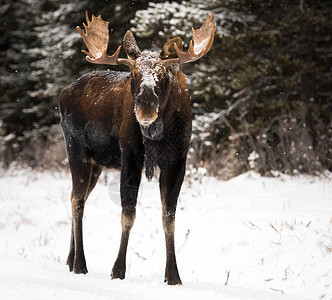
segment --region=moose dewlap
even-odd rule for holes
[[[64,89],[60,96],[61,125],[66,142],[67,152],[72,178],[71,204],[72,208],[72,224],[70,249],[67,261],[70,271],[77,273],[87,273],[83,246],[82,219],[86,200],[95,186],[103,167],[117,168],[121,170],[120,188],[122,211],[121,221],[122,231],[120,246],[117,258],[112,269],[112,278],[125,279],[127,245],[131,229],[135,221],[137,196],[143,167],[148,178],[152,179],[156,166],[160,169],[159,181],[162,206],[162,218],[166,244],[166,258],[165,281],[169,284],[181,284],[176,262],[174,242],[175,215],[178,196],[181,188],[185,172],[186,159],[191,135],[192,119],[190,96],[186,84],[185,76],[179,69],[179,64],[194,61],[205,55],[212,46],[215,29],[210,16],[197,31],[193,29],[193,38],[186,53],[182,51],[182,40],[178,37],[167,41],[160,52],[145,51],[141,52],[131,31],[125,33],[123,45],[128,58],[119,58],[120,45],[112,56],[106,55],[109,38],[108,23],[93,15],[91,22],[86,13],[85,35],[79,26],[78,31],[82,37],[88,51],[83,50],[89,63],[116,65],[124,64],[130,68],[130,72],[98,71],[87,73]]]

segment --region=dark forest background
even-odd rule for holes
[[[332,171],[332,42],[332,10],[330,1],[214,0],[207,1],[199,0],[164,2],[109,0],[86,1],[72,0],[0,0],[0,162],[3,168],[14,164],[40,169],[62,168],[66,163],[64,144],[59,124],[58,97],[61,90],[81,75],[94,69],[104,67],[87,63],[80,49],[86,49],[74,27],[83,23],[86,10],[110,22],[110,37],[109,54],[114,51],[128,29],[133,31],[141,49],[161,47],[171,37],[180,36],[187,44],[191,38],[191,26],[198,28],[213,10],[217,29],[215,41],[209,54],[195,63],[185,65],[180,68],[187,74],[192,98],[194,115],[192,144],[188,160],[188,172],[194,175],[206,173],[227,179],[251,169],[266,175],[273,175],[277,172],[292,174],[318,174],[327,170]]]

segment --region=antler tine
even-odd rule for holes
[[[86,10],[86,20],[87,26],[84,22],[83,24],[86,34],[84,34],[79,26],[75,27],[81,36],[88,50],[81,50],[87,55],[86,60],[91,63],[100,64],[116,65],[120,64],[124,64],[130,67],[135,63],[129,59],[119,59],[118,57],[120,52],[121,46],[119,46],[113,55],[109,56],[106,54],[108,45],[109,37],[109,32],[108,28],[109,22],[103,21],[100,15],[96,17],[92,14],[91,22],[88,17],[88,13]]]
[[[216,30],[214,26],[213,19],[213,12],[210,18],[209,15],[206,20],[200,28],[196,30],[192,27],[193,36],[193,40],[190,41],[189,47],[187,53],[180,50],[176,43],[174,46],[178,56],[178,63],[186,63],[197,60],[205,55],[210,49],[213,43],[214,38],[214,34]]]

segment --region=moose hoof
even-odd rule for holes
[[[85,259],[83,260],[78,260],[74,261],[73,268],[74,273],[77,274],[84,274],[88,273],[88,271],[86,265]]]
[[[68,262],[67,260],[67,264],[69,268],[69,271],[72,272],[73,270],[73,262]]]
[[[67,263],[65,263],[69,266],[69,270],[70,272],[74,271],[75,274],[84,274],[88,273],[87,266],[86,268],[86,263],[84,255],[82,256],[79,255],[77,256],[74,255],[74,252],[70,252],[69,256],[68,254]]]
[[[119,279],[123,280],[125,277],[125,268],[122,267],[122,268],[117,265],[117,263],[115,263],[112,270],[111,277],[113,279]]]
[[[182,285],[181,279],[180,278],[178,274],[176,273],[174,274],[170,274],[167,276],[165,276],[164,282],[167,282],[168,285]]]
[[[66,264],[68,265],[70,273],[71,272],[73,271],[74,259],[74,253],[70,253],[68,256]]]
[[[74,267],[73,270],[75,274],[84,274],[88,273],[88,271],[86,267]]]
[[[73,264],[68,264],[67,262],[68,268],[69,266],[69,271],[72,272],[73,270]]]

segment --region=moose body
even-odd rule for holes
[[[93,16],[91,23],[87,16],[86,36],[79,30],[89,50],[87,60],[94,63],[125,64],[130,67],[130,72],[98,71],[87,73],[63,90],[60,97],[61,124],[65,138],[69,164],[72,176],[72,191],[71,195],[72,213],[72,231],[69,255],[67,260],[70,270],[76,273],[87,273],[86,263],[83,248],[82,221],[85,203],[96,183],[103,167],[119,168],[121,172],[120,189],[122,212],[121,220],[122,232],[119,253],[112,270],[112,278],[125,278],[126,256],[129,235],[135,219],[137,196],[143,168],[145,168],[146,176],[151,180],[156,167],[160,169],[159,182],[162,205],[162,217],[166,243],[166,260],[165,281],[169,284],[181,284],[176,262],[174,242],[175,215],[178,196],[181,188],[185,172],[186,159],[191,135],[191,103],[185,77],[178,67],[181,52],[177,52],[175,44],[180,44],[178,37],[165,44],[162,53],[139,50],[132,34],[129,30],[123,40],[128,59],[118,59],[120,49],[111,57],[106,55],[107,43],[105,44],[108,23]]]

